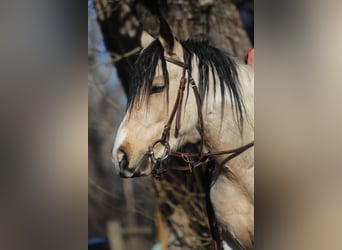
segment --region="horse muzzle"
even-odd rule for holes
[[[121,178],[132,178],[145,176],[149,175],[148,171],[146,171],[147,158],[145,155],[140,161],[139,159],[138,164],[134,164],[134,162],[132,162],[135,167],[130,167],[130,161],[128,156],[126,152],[122,149],[118,149],[115,155],[113,155],[112,160],[118,173]]]

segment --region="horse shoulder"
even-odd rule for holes
[[[248,249],[253,246],[254,238],[254,206],[250,196],[243,186],[239,181],[229,177],[224,173],[219,174],[210,191],[210,197],[215,213],[218,222],[224,233],[222,236],[223,240],[225,238],[225,233],[230,235],[242,246]],[[226,236],[228,238],[227,241],[230,241],[228,236]]]

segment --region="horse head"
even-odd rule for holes
[[[148,153],[148,148],[160,139],[176,102],[181,77],[185,72],[185,68],[169,61],[174,60],[178,62],[184,62],[183,46],[175,39],[169,25],[161,18],[159,36],[155,39],[144,31],[140,40],[143,48],[132,69],[130,91],[126,113],[118,129],[112,153],[112,159],[116,169],[120,176],[128,178],[132,177],[145,176],[151,174],[153,162]],[[190,107],[196,108],[196,101],[194,95],[189,89],[185,89],[184,99],[182,107],[182,112],[181,121],[182,125],[176,136],[174,122],[170,123],[170,129],[167,144],[172,149],[176,149],[185,142],[198,140],[199,136],[196,127],[198,117],[196,111]],[[159,157],[165,152],[165,145],[158,143],[153,146],[153,153],[155,157]]]

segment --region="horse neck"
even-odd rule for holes
[[[241,86],[242,97],[245,106],[246,112],[243,117],[243,130],[239,129],[236,119],[236,117],[233,112],[230,99],[229,94],[225,97],[223,113],[223,117],[221,112],[222,108],[222,100],[220,94],[216,94],[215,99],[213,96],[213,88],[209,88],[208,96],[204,99],[203,106],[204,132],[206,146],[212,151],[219,151],[234,148],[248,143],[254,140],[254,74],[252,69],[248,66],[238,63],[238,73]],[[210,86],[213,86],[213,77],[209,76]],[[218,83],[216,93],[220,93],[219,84]],[[216,81],[218,81],[218,77],[216,77]]]

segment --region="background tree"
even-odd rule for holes
[[[242,25],[239,12],[233,1],[221,0],[203,0],[187,1],[183,0],[177,1],[166,0],[152,1],[145,0],[137,1],[94,0],[99,22],[107,50],[111,52],[114,60],[118,59],[115,55],[127,55],[127,53],[132,52],[133,56],[128,56],[117,62],[115,64],[126,93],[128,93],[129,79],[128,79],[130,68],[135,58],[134,53],[139,44],[140,31],[143,28],[152,34],[157,35],[159,28],[158,17],[161,16],[169,23],[176,37],[184,39],[191,38],[197,38],[206,40],[212,45],[222,49],[242,59],[245,53],[251,46],[251,42],[245,30]],[[249,6],[245,3],[252,3],[252,1],[234,1],[244,10],[248,10]]]

